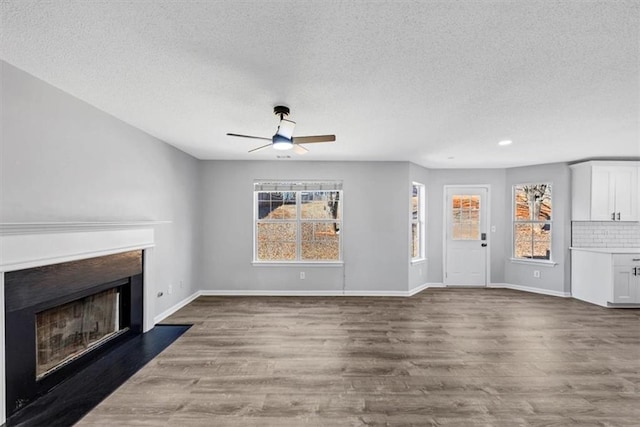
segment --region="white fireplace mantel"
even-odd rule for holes
[[[2,344],[0,351],[0,426],[6,422],[5,329],[4,276],[6,272],[108,255],[135,250],[144,250],[143,275],[143,331],[147,331],[154,327],[153,249],[154,245],[154,226],[169,223],[169,221],[134,221],[130,222],[66,222],[44,223],[0,223],[0,340]]]

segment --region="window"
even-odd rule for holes
[[[424,185],[414,182],[412,185],[412,191],[411,204],[412,208],[411,225],[411,256],[412,260],[423,259],[425,256],[424,244],[425,246],[425,194]]]
[[[515,185],[513,189],[514,211],[514,226],[513,230],[514,242],[514,258],[521,259],[544,260],[551,260],[552,201],[551,194],[551,184],[542,184]]]
[[[255,223],[254,260],[258,262],[335,262],[341,260],[341,247],[340,232],[342,224],[342,186],[340,182],[262,182],[254,183],[255,203]]]

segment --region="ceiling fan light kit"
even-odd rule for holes
[[[250,153],[271,147],[277,150],[287,150],[292,149],[297,154],[305,154],[309,150],[300,144],[331,142],[335,141],[335,135],[321,135],[297,137],[292,137],[296,122],[284,118],[290,114],[290,109],[285,106],[276,106],[274,109],[274,114],[280,117],[280,122],[276,131],[272,138],[261,137],[231,133],[227,133],[228,136],[232,136],[245,138],[256,139],[270,140],[271,143],[248,151]]]
[[[292,140],[285,137],[276,133],[273,137],[272,140],[272,147],[277,150],[288,150],[292,148],[293,148],[293,142]]]

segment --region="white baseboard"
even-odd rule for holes
[[[433,287],[437,287],[435,286],[431,286],[435,284],[428,283],[424,283],[424,284],[418,286],[414,288],[409,290],[408,295],[408,296],[412,296],[417,294],[428,288]]]
[[[344,296],[343,292],[340,290],[199,290],[199,296]]]
[[[412,296],[417,294],[419,293],[428,287],[428,283],[424,283],[424,284],[418,286],[408,291],[408,296]]]
[[[157,324],[194,300],[200,295],[202,291],[199,291],[184,299],[173,306],[154,317],[154,324]]]
[[[157,324],[194,300],[200,296],[357,296],[380,297],[411,297],[429,288],[447,288],[443,283],[425,283],[408,291],[397,291],[347,290],[343,292],[342,290],[270,290],[201,290],[184,299],[173,306],[154,317],[154,324]],[[486,288],[502,288],[559,297],[571,297],[570,293],[561,292],[505,283],[490,283]]]
[[[409,291],[377,291],[365,290],[361,291],[357,290],[347,290],[343,292],[342,290],[328,290],[324,291],[318,290],[202,290],[198,293],[203,296],[392,296],[405,297],[409,296]]]
[[[408,291],[386,291],[364,290],[345,290],[344,296],[354,296],[377,297],[406,297],[410,296]]]
[[[427,288],[445,288],[447,287],[444,283],[440,282],[434,282],[432,283],[427,283]]]
[[[525,286],[506,283],[492,283],[486,286],[489,288],[502,288],[534,293],[552,296],[566,298],[571,297],[571,293],[551,290],[537,288]]]
[[[426,283],[409,291],[363,290],[267,290],[200,290],[197,296],[369,296],[400,297],[410,297],[422,291],[427,288],[434,287],[442,287],[442,284],[434,283]]]

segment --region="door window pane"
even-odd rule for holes
[[[480,196],[476,195],[453,195],[451,208],[452,216],[452,240],[480,240]]]

